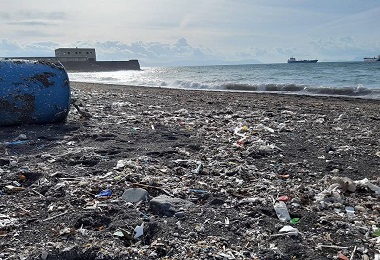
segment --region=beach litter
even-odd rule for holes
[[[379,208],[378,148],[379,132],[374,130],[379,125],[369,119],[370,114],[378,114],[378,105],[371,109],[368,102],[355,101],[350,109],[345,108],[351,103],[341,100],[296,98],[290,103],[285,97],[251,96],[235,93],[230,98],[219,93],[210,93],[211,97],[195,93],[164,89],[142,90],[124,86],[128,91],[110,86],[103,89],[80,83],[73,91],[79,110],[72,106],[66,124],[60,125],[19,127],[0,132],[0,249],[2,258],[11,259],[21,254],[27,259],[124,259],[132,258],[193,259],[332,259],[343,256],[354,259],[375,259],[379,253]],[[9,145],[5,142],[29,141],[25,144]],[[84,118],[83,111],[92,115]]]
[[[38,60],[6,59],[0,59],[0,126],[15,126],[25,124],[39,124],[60,123],[66,120],[70,107],[70,92],[69,79],[64,67],[58,62],[42,61]],[[15,145],[22,143],[26,140],[26,137],[9,144]]]
[[[279,236],[292,235],[290,236],[295,235],[299,235],[299,231],[298,229],[288,225],[283,226],[278,232],[280,233],[272,235],[273,236]]]
[[[289,214],[288,209],[284,201],[279,201],[274,204],[274,209],[279,220],[284,222],[290,220],[291,220],[291,218]]]
[[[94,196],[97,198],[107,198],[111,196],[112,195],[112,191],[108,189],[107,190],[103,190],[100,192],[98,192],[100,193]]]

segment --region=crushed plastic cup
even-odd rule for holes
[[[285,202],[281,201],[279,201],[274,204],[274,208],[277,216],[279,220],[284,222],[290,220],[291,218],[290,216],[286,205]]]

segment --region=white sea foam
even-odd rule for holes
[[[128,71],[81,73],[69,73],[70,81],[112,84],[189,89],[233,91],[262,91],[324,95],[360,96],[360,97],[380,99],[380,64],[371,64],[360,62],[340,63],[292,64],[266,64],[256,65],[180,67],[154,68],[144,68],[140,71]]]

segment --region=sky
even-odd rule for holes
[[[97,60],[119,60],[138,59],[143,66],[187,65],[261,63],[282,63],[292,56],[298,59],[317,59],[321,61],[350,61],[380,55],[380,0],[374,0],[75,0],[58,1],[54,0],[0,0],[0,57],[47,56],[54,56],[54,49],[62,47],[81,47],[96,48]]]

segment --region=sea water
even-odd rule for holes
[[[96,83],[126,85],[168,88],[232,91],[270,92],[296,94],[339,96],[349,96],[373,99],[380,99],[380,62],[371,63],[359,62],[317,62],[319,63],[269,64],[231,65],[205,66],[171,67],[146,67],[138,71],[93,72],[89,73],[68,73],[71,81]]]

